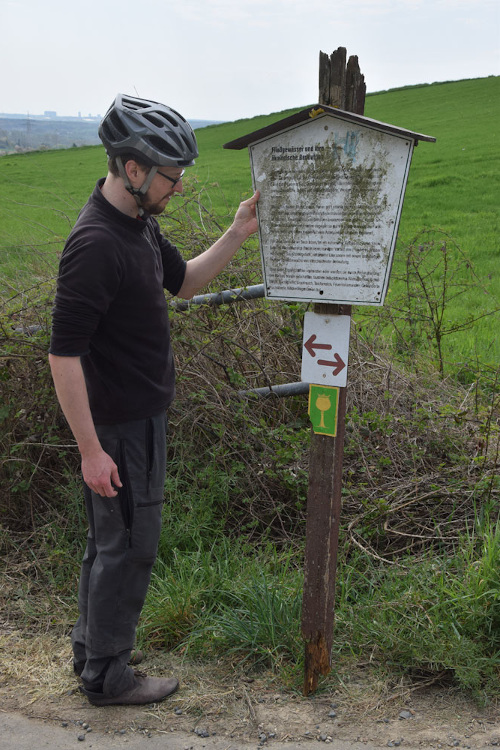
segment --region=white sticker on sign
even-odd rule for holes
[[[304,330],[301,377],[302,381],[312,384],[329,385],[344,387],[347,382],[347,376],[351,317],[347,315],[323,315],[312,312],[307,312],[304,317]]]

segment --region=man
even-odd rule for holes
[[[145,599],[159,539],[165,475],[166,433],[166,410],[174,396],[174,367],[170,343],[168,311],[164,290],[188,300],[226,266],[242,243],[257,230],[256,211],[257,194],[241,203],[230,228],[211,248],[185,263],[176,247],[163,237],[153,216],[161,213],[175,194],[182,192],[183,169],[193,165],[198,153],[195,135],[183,117],[165,105],[119,94],[100,124],[99,134],[108,154],[108,177],[99,181],[70,234],[61,258],[55,303],[49,360],[57,395],[80,451],[89,529],[79,588],[79,618],[72,631],[75,672],[82,677],[83,691],[94,705],[141,704],[162,700],[178,688],[177,679],[154,678],[133,670],[130,663],[138,619]]]

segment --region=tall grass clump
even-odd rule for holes
[[[189,657],[196,658],[228,657],[233,664],[253,668],[287,669],[297,660],[301,662],[300,616],[302,593],[302,574],[297,567],[294,552],[277,552],[274,546],[269,544],[260,550],[245,543],[219,538],[210,548],[184,553],[176,550],[168,564],[160,559],[155,566],[145,608],[141,620],[141,639],[160,648],[175,648]]]
[[[337,587],[336,616],[333,644],[333,673],[322,685],[327,688],[357,663],[369,664],[377,673],[408,678],[420,682],[454,682],[484,702],[497,697],[500,665],[500,526],[492,521],[478,522],[478,530],[465,536],[446,554],[437,550],[425,556],[402,555],[391,564],[376,559],[367,551],[353,548],[343,530]],[[300,630],[303,576],[296,553],[254,549],[251,557],[250,550],[219,540],[210,549],[184,553],[176,552],[168,564],[160,560],[155,567],[140,630],[141,642],[159,648],[172,648],[188,658],[227,659],[236,670],[270,669],[281,679],[297,689],[303,676],[303,646]]]
[[[462,688],[471,690],[479,697],[498,695],[498,680],[500,669],[500,632],[499,628],[500,604],[500,528],[497,522],[488,522],[479,534],[470,534],[460,539],[452,553],[445,554],[435,551],[415,559],[404,556],[398,559],[398,564],[388,567],[377,565],[374,561],[357,559],[352,566],[348,563],[342,573],[337,613],[336,648],[342,653],[347,641],[358,655],[369,655],[370,663],[383,669],[392,668],[419,678],[454,678]]]

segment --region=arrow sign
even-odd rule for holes
[[[332,344],[315,343],[317,336],[313,333],[308,340],[304,343],[304,347],[309,354],[313,357],[317,356],[315,350],[326,350],[328,351],[332,349]],[[335,361],[323,360],[318,360],[317,364],[321,366],[332,367],[333,369],[333,376],[336,377],[344,368],[346,364],[338,353],[333,354]]]
[[[338,353],[334,353],[335,361],[322,360],[318,360],[318,365],[325,366],[333,366],[333,371],[332,373],[335,378],[346,366],[345,362],[341,358]]]
[[[321,350],[332,350],[332,344],[325,344],[315,343],[317,337],[314,333],[304,345],[305,348],[312,357],[316,357],[315,351],[316,349]]]
[[[350,315],[329,315],[307,312],[304,317],[303,351],[301,377],[303,382],[324,386],[328,385],[342,387],[346,386],[348,363],[350,328]]]

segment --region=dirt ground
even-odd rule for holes
[[[448,686],[435,684],[420,686],[378,684],[368,669],[361,669],[330,691],[320,690],[312,697],[306,698],[283,687],[268,674],[254,678],[226,670],[220,665],[194,665],[170,654],[149,654],[141,668],[151,674],[179,676],[182,689],[162,704],[140,707],[92,707],[78,689],[78,682],[72,672],[68,639],[40,635],[27,639],[24,634],[5,628],[0,631],[0,711],[78,727],[87,724],[94,732],[153,735],[168,732],[188,732],[193,736],[225,738],[233,748],[251,742],[256,746],[278,747],[282,743],[303,742],[307,740],[338,741],[393,747],[446,747],[479,748],[500,746],[500,706],[481,708]]]

